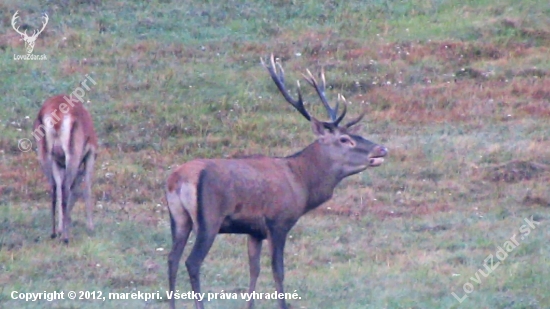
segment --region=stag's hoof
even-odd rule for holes
[[[51,235],[51,239],[55,239],[57,237],[57,233],[52,233]]]
[[[63,239],[64,244],[68,245],[69,243],[69,239]]]

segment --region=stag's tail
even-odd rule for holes
[[[200,181],[200,176],[205,166],[204,162],[198,160],[185,163],[176,169],[167,179],[166,192],[166,196],[170,213],[176,227],[180,226],[186,229],[189,224],[196,233],[199,221],[198,218],[199,209],[198,200],[198,188],[201,186]]]

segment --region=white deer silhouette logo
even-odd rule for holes
[[[28,54],[31,54],[34,48],[35,42],[39,34],[43,31],[47,24],[49,19],[48,15],[45,12],[43,17],[42,18],[44,19],[42,29],[37,32],[37,30],[34,30],[32,35],[30,36],[29,37],[26,33],[27,29],[23,33],[19,31],[19,27],[16,28],[16,19],[19,18],[18,13],[18,11],[16,11],[12,18],[12,26],[16,32],[20,34],[25,42],[25,47]]]

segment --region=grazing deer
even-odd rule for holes
[[[261,61],[285,99],[305,118],[310,121],[317,140],[299,152],[287,157],[252,156],[239,159],[196,159],[179,166],[167,179],[166,194],[170,216],[173,246],[168,258],[169,291],[174,293],[179,263],[191,230],[196,233],[195,243],[185,264],[190,278],[192,289],[195,293],[200,293],[200,267],[218,233],[248,234],[248,252],[250,277],[248,293],[253,293],[260,271],[260,254],[263,240],[268,238],[272,259],[272,270],[277,293],[283,293],[284,265],[283,253],[287,234],[302,215],[316,208],[330,199],[337,184],[343,179],[371,167],[382,165],[388,149],[354,134],[352,126],[359,122],[365,113],[344,125],[339,125],[346,113],[346,105],[338,117],[338,104],[332,109],[325,96],[325,80],[323,72],[321,86],[308,70],[306,80],[316,91],[329,114],[331,122],[322,122],[311,116],[304,107],[298,82],[298,100],[293,99],[285,87],[283,70],[280,63],[276,65],[272,54],[270,67]],[[288,308],[284,299],[278,299],[280,309]],[[203,308],[203,301],[195,299],[196,308]],[[173,296],[170,300],[170,308],[176,308]],[[253,308],[253,300],[249,300],[248,308]]]
[[[60,233],[64,242],[68,243],[71,220],[70,212],[81,192],[85,201],[87,216],[87,228],[93,232],[91,186],[94,162],[96,157],[97,139],[92,120],[90,115],[81,102],[62,95],[57,95],[46,100],[39,112],[33,127],[33,135],[38,142],[38,154],[41,167],[47,178],[51,187],[52,207],[52,239]],[[56,232],[55,221],[57,205],[58,207],[58,227]],[[83,180],[85,187],[83,193],[79,190]]]

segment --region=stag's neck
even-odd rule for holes
[[[318,142],[314,142],[301,151],[291,156],[285,158],[289,166],[296,178],[303,186],[306,191],[307,201],[305,212],[314,209],[330,199],[336,186],[342,179],[336,167],[336,164],[322,151],[321,146]]]

